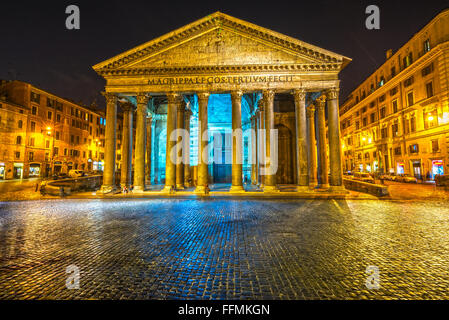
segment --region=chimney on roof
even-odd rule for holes
[[[386,52],[386,60],[390,59],[393,54],[393,50],[392,49],[388,49]]]

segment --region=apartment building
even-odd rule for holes
[[[387,50],[385,63],[381,66],[356,88],[340,106],[340,121],[343,150],[343,166],[345,170],[384,173],[407,174],[426,179],[433,179],[437,174],[449,174],[449,9],[439,14],[397,51]]]

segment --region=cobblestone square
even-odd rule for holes
[[[163,200],[127,199],[123,200],[64,200],[5,202],[0,203],[0,299],[449,299],[449,209],[446,201],[306,200]],[[66,268],[73,265],[80,269],[80,290],[66,289]],[[365,269],[369,266],[377,266],[380,272],[380,290],[368,290],[365,284],[368,276]]]

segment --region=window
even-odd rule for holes
[[[20,152],[15,152],[15,157],[16,159],[20,159]]]
[[[396,87],[390,90],[390,96],[392,96],[396,95],[398,91],[398,87]]]
[[[32,121],[30,124],[30,130],[31,132],[35,132],[36,123]]]
[[[72,144],[74,143],[75,139],[74,135],[71,135],[70,140]]]
[[[50,111],[48,111],[47,116],[48,120],[51,120],[52,118],[52,112]]]
[[[40,103],[40,94],[34,93],[36,92],[31,92],[30,100],[33,102]]]
[[[35,144],[35,138],[31,137],[33,138],[30,138],[29,143],[29,145],[33,147]]]
[[[379,102],[381,103],[385,101],[386,97],[387,96],[383,95],[379,98]]]
[[[426,129],[437,126],[438,124],[438,120],[437,111],[435,110],[431,112],[423,112],[424,121],[425,129]]]
[[[365,107],[367,106],[363,107],[361,111],[362,113],[362,114],[366,112],[367,111],[367,107]]]
[[[411,132],[415,132],[416,130],[416,119],[414,115],[412,115],[410,121],[410,128]]]
[[[356,121],[356,130],[359,130],[360,129],[360,125],[359,121]]]
[[[433,140],[431,141],[432,147],[432,153],[436,153],[439,152],[439,141],[437,140]]]
[[[58,147],[54,147],[53,154],[54,156],[58,156],[59,152],[59,148]]]
[[[29,161],[33,161],[34,159],[34,152],[29,152],[29,158],[28,156]]]
[[[22,128],[23,126],[23,122],[24,121],[20,120],[18,122],[18,128]]]
[[[380,110],[380,118],[382,119],[386,117],[386,108],[384,105]]]
[[[430,39],[426,39],[423,44],[423,49],[424,53],[426,53],[430,51],[431,49],[430,43]]]
[[[384,128],[382,128],[381,131],[381,138],[384,139],[388,138],[388,128],[386,127]]]
[[[403,155],[402,154],[402,150],[401,147],[398,147],[394,148],[394,155],[399,156]]]
[[[414,145],[410,145],[409,148],[409,153],[411,154],[415,154],[419,153],[419,145],[417,144],[412,144]]]
[[[413,106],[414,104],[414,95],[412,90],[411,93],[410,91],[407,95],[407,98],[408,106]]]
[[[427,98],[429,98],[433,96],[434,95],[433,88],[433,84],[434,83],[430,82],[426,84],[426,90]]]
[[[373,123],[375,122],[375,113],[371,113],[370,116],[370,122]]]
[[[396,73],[396,68],[393,66],[391,69],[391,78],[395,77]]]
[[[64,150],[64,156],[67,156],[67,151],[68,151],[66,147]]]
[[[56,140],[60,140],[60,133],[61,132],[57,131],[55,133],[55,138]]]
[[[430,74],[434,71],[434,66],[432,62],[431,64],[424,68],[423,68],[421,72],[422,72],[422,77],[424,77]]]
[[[406,68],[412,64],[413,63],[413,59],[412,52],[410,52],[407,56],[403,58],[403,67]]]
[[[399,134],[399,128],[398,123],[394,123],[392,126],[392,135],[393,137],[397,137]]]
[[[367,118],[365,118],[367,117],[363,118],[362,122],[363,120],[363,125],[364,127],[367,126]]]
[[[414,82],[414,78],[413,76],[409,78],[404,81],[404,87],[408,87],[412,85]]]
[[[397,113],[398,111],[398,101],[397,99],[393,101],[392,102],[392,107],[393,113]]]
[[[61,115],[59,114],[56,115],[56,120],[57,122],[61,122]]]
[[[50,148],[50,140],[46,140],[46,147],[47,149]]]
[[[22,137],[21,136],[17,136],[16,140],[16,144],[19,145],[23,144],[22,143]]]
[[[36,106],[32,106],[32,110],[30,111],[32,111],[32,115],[37,115],[37,107]]]

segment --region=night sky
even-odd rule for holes
[[[225,13],[352,58],[353,62],[341,73],[342,87],[341,100],[363,80],[385,61],[385,51],[390,48],[397,49],[442,10],[449,7],[448,0],[407,1],[403,0],[377,1],[343,0],[249,1],[178,1],[171,0],[145,1],[125,0],[92,1],[3,1],[1,6],[0,31],[0,78],[26,81],[61,96],[89,105],[95,98],[100,106],[104,106],[104,101],[100,93],[106,82],[90,68],[95,64],[196,20],[216,11],[221,11]],[[365,8],[372,3],[378,5],[381,11],[381,29],[374,31],[365,29]],[[65,7],[71,4],[79,5],[81,13],[81,30],[67,30],[65,26]]]

